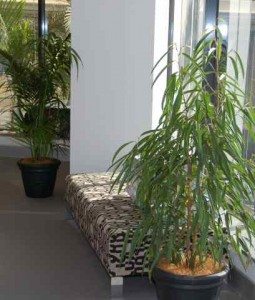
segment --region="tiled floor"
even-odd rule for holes
[[[91,248],[73,222],[64,220],[65,205],[63,200],[64,190],[64,179],[69,170],[68,162],[61,165],[54,196],[47,199],[29,199],[24,194],[19,172],[15,159],[0,158],[0,278],[0,300],[110,300],[110,279]],[[124,295],[122,299],[129,300],[156,300],[154,285],[146,278],[134,277],[124,279]],[[222,292],[220,300],[241,300],[227,286]]]

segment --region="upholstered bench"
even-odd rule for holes
[[[111,278],[111,282],[119,284],[123,283],[122,277],[141,274],[146,271],[144,258],[148,243],[148,241],[143,244],[135,253],[131,260],[128,260],[128,252],[126,253],[125,260],[121,263],[121,255],[124,243],[126,233],[128,228],[133,229],[137,226],[140,218],[139,210],[134,206],[133,202],[129,196],[125,191],[118,193],[118,186],[110,191],[112,182],[111,173],[100,173],[98,174],[81,174],[69,175],[66,179],[67,185],[65,198],[68,208],[71,212],[74,219],[84,234]],[[130,241],[128,241],[127,250],[130,248]]]

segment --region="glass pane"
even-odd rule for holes
[[[46,8],[46,14],[48,26],[48,32],[49,34],[53,33],[63,38],[67,37],[71,30],[70,28],[71,22],[71,0],[45,0]],[[62,108],[59,113],[59,118],[61,119],[60,130],[59,138],[64,139],[69,139],[70,131],[70,109],[68,108]],[[60,99],[69,107],[70,101],[70,96],[67,96]],[[68,81],[70,87],[70,78],[65,78],[66,81]]]
[[[245,71],[245,78],[240,80],[240,85],[246,92],[250,96],[253,103],[255,106],[255,95],[254,91],[255,85],[255,57],[254,53],[255,49],[255,3],[251,0],[220,0],[220,7],[219,18],[224,21],[221,23],[222,31],[225,32],[227,42],[228,46],[228,50],[236,50],[240,55],[244,65]],[[239,119],[239,125],[243,130],[247,143],[247,149],[244,150],[244,154],[248,157],[255,153],[255,143],[250,140],[247,136],[247,132],[243,125],[243,120]],[[228,66],[228,71],[233,74],[234,71]]]
[[[37,34],[38,21],[37,4],[37,0],[28,0],[24,2],[18,0],[14,1],[4,0],[0,0],[0,47],[4,50],[18,58],[22,58],[26,53],[23,47],[24,43]],[[5,72],[5,68],[3,64],[0,64],[0,130],[3,130],[10,119],[14,100],[12,96],[12,92],[7,90],[7,82],[12,78],[8,78]]]
[[[5,50],[16,58],[21,59],[29,54],[25,49],[24,44],[30,39],[38,37],[38,0],[28,0],[24,1],[18,0],[14,1],[4,0],[0,0],[0,45],[1,49]],[[49,32],[53,32],[64,37],[70,33],[71,4],[71,0],[46,0],[46,13],[48,21],[48,26]],[[4,130],[12,115],[12,111],[14,98],[11,91],[7,89],[7,82],[13,79],[7,77],[5,68],[3,64],[0,64],[0,130]],[[70,99],[65,99],[67,104]]]
[[[255,55],[255,3],[251,0],[220,0],[220,8],[219,17],[224,20],[221,25],[223,30],[225,33],[228,47],[228,51],[233,50],[237,51],[241,57],[245,71],[245,77],[240,79],[239,83],[242,88],[250,98],[254,106],[255,104]],[[239,125],[243,132],[246,142],[246,149],[244,149],[244,155],[248,158],[255,154],[255,143],[248,136],[247,130],[244,128],[243,120],[239,117]],[[228,64],[227,68],[229,73],[234,75],[234,71]]]
[[[58,34],[65,35],[67,31],[70,31],[70,10],[71,0],[46,0],[46,12],[48,24],[48,31],[49,33],[53,32]]]
[[[204,29],[204,13],[205,1],[203,0],[183,0],[182,3],[182,16],[181,21],[182,19],[181,31],[182,43],[181,41],[182,46],[187,46],[191,48],[192,50],[196,44],[198,40],[201,36]]]
[[[175,5],[174,42],[175,42],[179,51],[184,48],[186,52],[191,52],[194,47],[201,36],[204,30],[205,1],[206,0],[184,0],[180,1],[175,0]],[[181,61],[180,64],[185,64],[185,61]],[[176,71],[176,66],[174,66],[174,71]],[[174,59],[176,59],[177,57],[176,53]]]

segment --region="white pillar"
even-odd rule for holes
[[[70,156],[71,172],[84,172],[105,171],[110,165],[113,154],[119,146],[128,141],[137,139],[142,132],[151,128],[152,95],[151,84],[151,72],[153,64],[155,0],[72,0],[72,45],[80,55],[83,61],[84,67],[80,69],[78,81],[74,69],[72,75],[71,118],[71,151]]]
[[[154,54],[154,66],[166,51],[167,51],[168,47],[169,22],[169,0],[156,0],[155,7],[155,31]],[[166,86],[167,74],[167,70],[162,74],[153,87],[153,95],[152,118],[152,128],[157,127],[160,116],[162,111],[161,104],[163,96]],[[159,64],[153,73],[153,79],[155,79],[158,74],[167,64],[167,54]]]

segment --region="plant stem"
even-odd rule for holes
[[[191,192],[191,179],[192,168],[190,158],[189,150],[188,148],[187,155],[187,179],[186,192],[187,198],[186,202],[187,212],[187,224],[186,247],[186,263],[189,268],[190,247],[190,232],[192,220],[192,208],[193,204]]]
[[[190,233],[192,221],[192,209],[193,203],[191,187],[192,179],[192,167],[190,155],[190,147],[189,143],[190,141],[188,140],[187,150],[186,154],[187,170],[186,191],[186,207],[187,211],[186,228],[186,254],[185,252],[186,259],[186,263],[187,267],[190,267],[190,252],[191,244],[190,237],[191,239]],[[185,115],[186,123],[188,123],[189,119],[189,117],[188,112],[189,112],[187,100],[186,100],[184,96]]]

